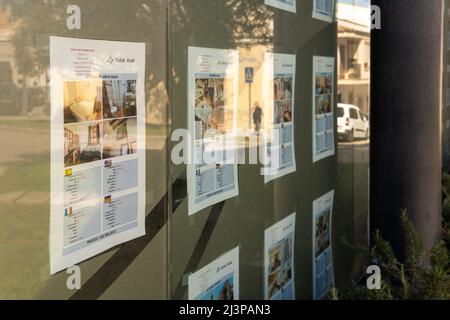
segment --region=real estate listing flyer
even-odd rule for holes
[[[51,94],[51,194],[50,257],[52,274],[72,266],[117,245],[145,234],[145,95],[144,90],[145,44],[50,37]]]
[[[236,248],[225,254],[198,271],[189,276],[188,281],[188,292],[189,300],[239,300],[239,247]]]
[[[191,155],[187,170],[188,188],[189,216],[199,211],[220,202],[239,195],[238,185],[237,162],[235,158],[235,147],[237,116],[239,69],[239,55],[237,50],[224,50],[190,47],[189,51],[188,110],[188,128],[191,135]]]
[[[294,213],[283,220],[266,230],[264,238],[265,248],[264,254],[265,290],[265,300],[295,300],[294,269],[294,253],[295,231],[296,213]]]
[[[264,71],[265,79],[263,94],[265,119],[266,137],[266,146],[264,176],[266,183],[296,171],[294,123],[295,84],[296,62],[296,55],[271,53],[265,53]]]
[[[313,59],[313,161],[314,163],[323,159],[335,155],[334,119],[334,74],[335,60],[331,57],[321,57],[315,56]]]
[[[313,6],[313,18],[321,20],[327,22],[332,22],[334,18],[335,6],[335,0],[314,0]]]
[[[265,0],[265,4],[268,5],[275,7],[279,9],[285,10],[291,12],[296,13],[296,0]]]
[[[313,202],[313,299],[319,300],[325,297],[334,284],[333,258],[332,251],[332,217],[334,197],[334,190],[319,198]]]

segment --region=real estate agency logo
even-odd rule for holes
[[[136,61],[136,59],[135,58],[127,57],[115,57],[109,56],[106,60],[106,61],[108,64],[119,63],[135,63]]]

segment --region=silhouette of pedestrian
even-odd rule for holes
[[[262,114],[263,113],[261,107],[260,107],[258,102],[256,102],[253,109],[253,121],[255,126],[255,130],[257,134],[258,136],[261,128]]]

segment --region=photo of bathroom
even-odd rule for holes
[[[103,83],[103,118],[106,119],[122,118],[127,117],[132,117],[137,115],[136,92],[136,80],[105,80]]]

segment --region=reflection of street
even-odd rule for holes
[[[362,141],[346,142],[338,142],[338,163],[369,163],[370,159],[370,140],[360,140]]]
[[[51,149],[49,123],[45,121],[29,121],[25,119],[16,119],[12,120],[6,117],[0,117],[0,149],[4,151],[0,159],[0,181],[4,182],[0,189],[0,205],[19,205],[32,206],[49,204],[49,162]],[[152,163],[153,167],[149,171],[154,175],[165,170],[166,158],[160,155],[165,153],[166,144],[165,129],[148,126],[146,148],[148,152],[148,163]],[[155,183],[159,194],[165,192],[164,179]]]
[[[339,212],[341,221],[347,221],[341,228],[342,232],[347,232],[343,230],[352,230],[352,234],[349,238],[352,243],[363,246],[367,246],[368,237],[367,232],[368,228],[369,204],[369,181],[370,159],[370,140],[359,140],[352,142],[339,142],[338,147],[338,175],[336,193],[336,212]],[[347,261],[348,263],[349,272],[359,272],[360,265],[361,261],[353,257]]]
[[[49,131],[45,129],[28,128],[24,126],[22,121],[18,121],[16,126],[12,126],[0,125],[0,148],[4,151],[0,159],[0,180],[5,181],[0,190],[0,205],[15,204],[32,206],[46,204],[49,199],[49,192],[44,190],[45,186],[44,179],[36,183],[30,181],[30,177],[24,168],[37,168],[36,176],[42,175],[44,171],[42,163],[45,161],[46,157],[50,158],[50,138]],[[23,178],[23,180],[15,180],[19,177]],[[7,121],[4,118],[0,118],[3,122]],[[34,188],[34,183],[39,186]]]
[[[353,228],[353,241],[363,246],[367,246],[367,219],[369,212],[369,179],[370,157],[370,140],[359,140],[352,142],[339,142],[338,147],[338,174],[336,196],[336,212],[341,213],[342,221],[346,221],[349,223],[341,228]],[[353,268],[359,268],[359,263],[356,259]]]
[[[21,128],[10,126],[0,126],[0,135],[2,138],[0,141],[0,149],[8,151],[3,153],[0,159],[0,172],[4,169],[7,164],[16,163],[22,161],[31,161],[36,157],[46,154],[50,157],[50,131],[48,130]],[[146,149],[150,150],[163,150],[167,139],[162,135],[157,135],[147,139]]]
[[[0,135],[2,138],[0,141],[0,146],[1,150],[8,151],[2,153],[0,160],[0,164],[4,164],[22,161],[32,161],[35,155],[50,154],[50,136],[49,131],[14,127],[10,126],[0,126]],[[43,142],[47,140],[47,144]]]

